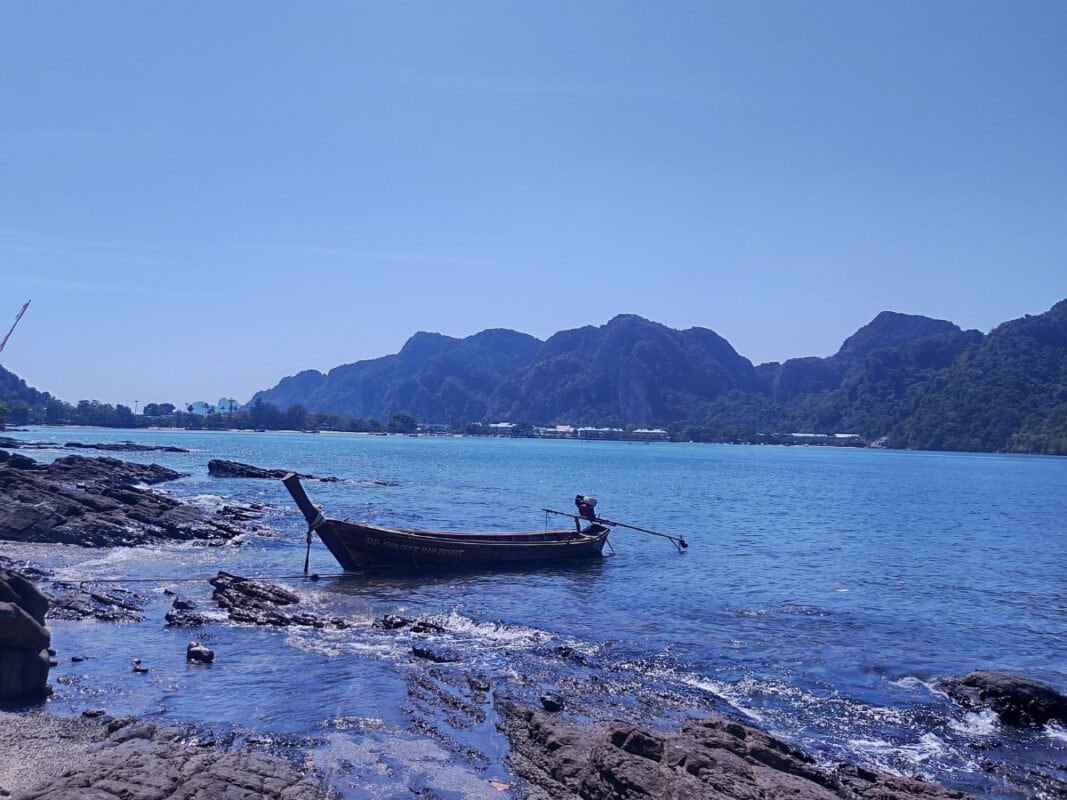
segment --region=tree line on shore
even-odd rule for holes
[[[537,435],[532,424],[662,428],[676,441],[791,443],[791,431],[826,435],[817,444],[843,444],[832,434],[856,434],[865,441],[893,448],[1067,455],[1067,303],[1065,299],[1043,314],[1005,322],[986,335],[940,320],[885,311],[847,338],[834,356],[798,358],[754,366],[714,332],[703,329],[676,331],[632,315],[620,315],[605,325],[560,332],[545,342],[511,331],[486,331],[461,340],[434,334],[416,333],[398,354],[336,368],[327,374],[307,371],[288,377],[241,409],[227,400],[222,411],[198,403],[183,410],[169,403],[148,403],[141,415],[128,407],[85,400],[72,406],[26,385],[19,377],[0,368],[0,422],[97,425],[117,427],[169,426],[173,427],[320,430],[411,433],[420,421],[437,430],[470,434],[501,432],[485,428],[491,422],[512,422],[511,436]]]

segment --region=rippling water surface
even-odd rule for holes
[[[410,652],[417,635],[371,627],[385,613],[435,617],[448,631],[430,638],[463,656],[464,668],[485,677],[495,691],[534,702],[543,689],[560,689],[589,715],[628,715],[668,725],[687,713],[729,712],[796,742],[827,761],[846,759],[905,774],[920,774],[990,798],[1055,796],[1067,787],[1067,732],[1052,726],[1034,731],[1003,730],[990,715],[963,711],[930,687],[932,679],[988,667],[1018,672],[1067,691],[1067,459],[835,449],[308,434],[36,429],[16,435],[37,441],[134,441],[190,448],[190,453],[119,454],[130,460],[157,462],[190,474],[162,489],[210,508],[233,502],[271,504],[260,531],[226,547],[178,546],[107,551],[34,547],[23,552],[73,580],[119,579],[146,601],[145,621],[126,625],[54,622],[51,626],[62,663],[53,672],[55,713],[78,713],[87,706],[200,724],[213,733],[310,742],[340,791],[351,797],[389,796],[400,785],[429,787],[440,796],[501,796],[489,781],[510,782],[491,708],[442,710],[441,697],[463,697],[443,670],[429,680]],[[312,548],[312,571],[325,576],[318,582],[301,581],[305,527],[280,482],[208,477],[206,462],[215,457],[345,479],[305,486],[329,516],[439,529],[536,529],[545,525],[544,506],[568,511],[575,493],[596,494],[602,516],[684,535],[692,546],[680,554],[668,542],[618,529],[608,558],[578,567],[437,576],[342,575],[321,543]],[[217,663],[208,669],[187,667],[182,656],[191,634],[162,624],[173,591],[211,609],[209,578],[220,569],[274,580],[295,589],[312,609],[350,620],[345,631],[250,629],[219,620],[195,635],[217,651]],[[151,664],[147,676],[129,674],[131,656]]]

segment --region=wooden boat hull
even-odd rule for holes
[[[573,529],[532,532],[515,532],[487,533],[412,530],[325,518],[307,497],[297,475],[291,474],[282,479],[308,522],[344,570],[351,571],[382,567],[449,568],[531,565],[600,557],[610,531],[609,527],[593,523],[580,532]]]
[[[411,568],[521,565],[599,557],[610,529],[593,526],[581,533],[574,531],[550,531],[543,534],[454,534],[414,531],[335,520],[326,520],[315,531],[344,570],[350,571],[387,566],[402,566]]]

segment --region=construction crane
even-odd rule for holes
[[[11,327],[0,343],[0,352],[2,352],[11,334],[26,311],[29,306],[31,301],[28,300],[22,307],[18,313]]]

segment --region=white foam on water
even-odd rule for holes
[[[184,501],[203,510],[214,511],[220,508],[228,502],[219,495],[205,493],[182,497]]]
[[[999,732],[999,721],[995,712],[989,709],[982,709],[966,713],[960,720],[950,720],[949,725],[951,730],[971,736],[992,736]]]
[[[917,742],[906,744],[873,738],[853,738],[848,740],[848,744],[851,749],[870,759],[882,770],[898,775],[912,774],[920,766],[934,759],[940,758],[951,752],[950,748],[942,739],[931,731],[922,735]],[[898,765],[902,763],[908,765],[904,770]]]
[[[749,698],[745,692],[738,691],[735,687],[730,684],[695,675],[678,676],[683,684],[708,692],[727,701],[730,705],[756,722],[763,723],[765,719],[764,715],[746,704]]]
[[[1052,739],[1061,742],[1067,743],[1067,729],[1055,723],[1049,723],[1045,725],[1044,730],[1047,736]]]
[[[354,639],[345,636],[346,631],[328,632],[317,629],[305,629],[291,627],[287,629],[286,644],[300,650],[330,657],[339,657],[349,655],[369,656],[382,661],[397,662],[410,655],[410,647],[401,646],[397,639],[368,640],[363,638]]]
[[[130,548],[118,547],[97,551],[100,555],[71,564],[56,568],[53,573],[53,580],[60,582],[74,582],[121,578],[126,577],[125,573],[117,573],[115,568],[122,567],[135,558],[139,551],[143,552],[144,548]]]
[[[889,681],[890,685],[896,686],[902,688],[912,690],[917,689],[920,687],[927,688],[931,688],[930,685],[918,678],[913,676],[904,676],[904,677],[894,680]]]
[[[551,641],[554,637],[547,632],[529,627],[501,622],[480,622],[455,611],[453,611],[441,618],[441,623],[448,633],[464,635],[485,644],[496,647],[519,648],[528,648]]]

